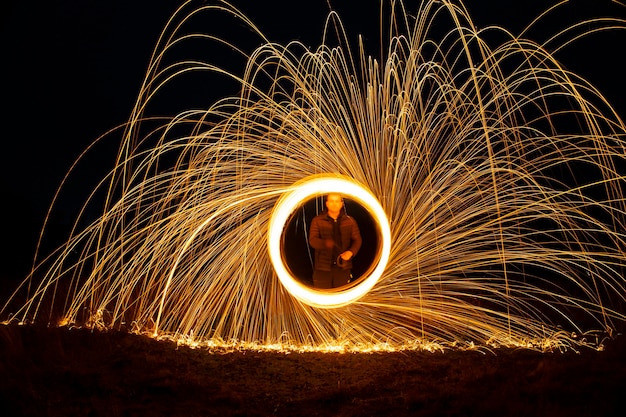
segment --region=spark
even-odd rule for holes
[[[443,346],[519,346],[544,350],[593,343],[585,336],[595,331],[611,334],[624,319],[626,248],[624,186],[626,126],[595,86],[564,68],[550,51],[557,51],[588,26],[590,32],[626,27],[622,19],[599,19],[561,31],[542,45],[493,26],[477,30],[461,1],[423,1],[412,19],[400,1],[390,3],[388,21],[382,25],[383,52],[379,60],[366,54],[362,39],[354,49],[338,16],[330,12],[321,45],[314,50],[294,41],[284,46],[267,40],[251,21],[229,4],[195,6],[189,1],[176,12],[163,31],[128,123],[106,136],[121,133],[117,162],[86,201],[84,212],[102,191],[107,197],[100,217],[84,228],[79,217],[68,241],[49,257],[38,258],[33,272],[19,289],[28,289],[27,302],[15,312],[2,311],[20,322],[45,321],[107,329],[124,329],[194,345],[336,351],[377,351],[419,346],[438,351]],[[302,201],[323,190],[302,187],[308,178],[343,178],[339,188],[373,214],[382,237],[374,266],[359,283],[336,293],[323,293],[298,282],[285,267],[280,252],[281,229]],[[243,55],[243,49],[216,36],[183,32],[184,24],[205,14],[223,14],[246,24],[264,43],[246,57],[242,76],[201,60],[167,60],[186,42],[215,42]],[[206,109],[188,109],[163,123],[146,113],[170,82],[201,72],[215,82],[221,75],[240,84],[238,94],[213,103]]]

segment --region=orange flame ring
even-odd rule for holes
[[[391,245],[390,230],[389,224],[386,214],[377,199],[369,190],[350,178],[334,175],[316,175],[305,179],[295,184],[283,194],[274,207],[269,223],[268,236],[268,247],[270,259],[277,275],[282,284],[294,297],[311,306],[325,308],[333,308],[348,305],[363,297],[373,287],[383,274],[389,258]],[[319,196],[331,192],[336,192],[359,203],[368,210],[375,220],[379,228],[382,242],[379,248],[379,254],[378,261],[374,269],[356,285],[344,289],[329,291],[321,291],[308,287],[293,277],[284,263],[281,254],[281,242],[283,230],[292,213],[304,202],[312,197]]]

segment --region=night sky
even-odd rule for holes
[[[169,16],[181,2],[145,0],[70,1],[13,0],[0,6],[2,66],[2,163],[1,167],[3,243],[1,280],[9,286],[23,277],[28,270],[37,236],[54,191],[77,156],[97,137],[126,120],[133,105],[154,45]],[[622,117],[626,117],[624,66],[623,60],[626,32],[596,35],[557,55],[566,67],[588,78],[614,103]],[[240,6],[271,40],[284,43],[295,38],[315,48],[320,42],[327,6],[326,0],[239,1],[232,2]],[[494,23],[516,32],[541,11],[549,1],[469,0],[465,3],[479,28]],[[65,202],[54,215],[53,230],[66,231],[87,194],[113,164],[111,147],[102,146],[100,157],[91,159],[68,189]],[[335,0],[333,4],[343,18],[353,39],[361,32],[377,48],[378,0],[359,1]],[[626,18],[626,9],[607,0],[579,0],[570,2],[558,15],[559,23],[574,21],[581,17],[609,16]],[[172,101],[185,108],[211,104],[217,97],[237,92],[201,86],[192,95],[172,94]],[[216,28],[236,42],[243,27]],[[535,35],[544,36],[555,28],[547,23]],[[417,9],[418,0],[405,0],[408,11]],[[208,25],[203,31],[210,33],[213,28]]]

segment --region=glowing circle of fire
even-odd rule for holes
[[[270,258],[279,279],[286,289],[298,299],[314,307],[339,307],[356,301],[370,290],[376,283],[382,275],[387,264],[391,246],[391,239],[388,219],[382,207],[374,195],[362,186],[351,180],[334,176],[316,176],[304,180],[283,195],[276,205],[269,223],[268,240],[268,247]],[[374,269],[357,285],[350,286],[346,289],[331,292],[312,289],[298,281],[291,273],[285,265],[281,252],[281,240],[284,227],[297,207],[311,197],[317,196],[330,192],[339,192],[345,197],[350,197],[364,206],[373,216],[379,228],[382,240]]]

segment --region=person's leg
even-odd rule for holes
[[[331,273],[332,271],[332,287],[334,288],[341,287],[348,284],[350,277],[351,271],[348,269],[342,269],[337,267],[333,267]]]
[[[315,288],[324,289],[328,289],[332,288],[333,282],[332,278],[331,271],[314,270],[313,275],[313,284]]]

